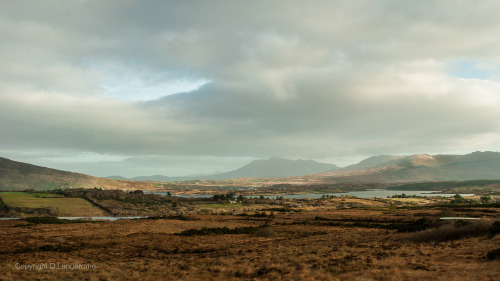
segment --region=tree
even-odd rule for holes
[[[450,202],[453,203],[462,203],[464,202],[464,198],[459,194],[455,194],[453,197],[454,199]]]
[[[483,195],[485,196],[481,196],[480,199],[481,203],[483,203],[484,204],[489,202],[490,200],[491,202],[491,196],[489,195]]]

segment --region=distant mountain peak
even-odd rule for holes
[[[298,176],[321,173],[324,172],[338,169],[337,165],[317,162],[313,160],[291,160],[284,158],[273,156],[266,160],[262,159],[254,160],[244,166],[232,171],[222,173],[205,175],[181,177],[149,176],[132,178],[132,180],[139,180],[143,181],[147,180],[156,181],[166,181],[199,180],[216,180],[238,178],[272,178]]]
[[[228,178],[253,177],[281,177],[298,176],[319,173],[328,171],[338,169],[337,165],[317,162],[313,160],[291,160],[274,156],[266,160],[256,160],[236,170],[219,175]]]
[[[129,179],[122,176],[116,175],[114,176],[110,176],[104,178],[110,179],[121,180],[127,180]]]
[[[470,162],[485,161],[496,160],[500,159],[500,154],[499,152],[487,151],[481,152],[483,151],[477,151],[472,153],[461,156],[456,162],[457,163],[465,163]]]
[[[279,161],[284,160],[289,160],[281,157],[275,156],[273,156],[271,157],[266,161],[281,160]],[[262,159],[260,160],[265,161],[267,160],[263,160]]]

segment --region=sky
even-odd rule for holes
[[[120,175],[128,177],[159,174],[177,176],[233,170],[255,159],[265,159],[275,156],[293,159],[309,159],[345,166],[371,156],[385,154],[463,154],[475,151],[500,151],[500,1],[446,1],[356,1],[231,1],[166,1],[98,0],[52,1],[0,0],[0,156],[23,162],[98,176]]]

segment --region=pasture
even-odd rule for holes
[[[107,213],[83,198],[68,198],[58,194],[50,193],[37,193],[15,192],[0,192],[0,197],[5,205],[12,208],[30,208],[34,209],[39,208],[51,208],[55,209],[58,216],[106,216]]]

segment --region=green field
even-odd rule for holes
[[[107,216],[106,212],[102,210],[83,198],[67,198],[61,195],[48,193],[36,193],[14,192],[1,192],[0,196],[5,205],[11,207],[34,208],[57,208],[57,216]]]

